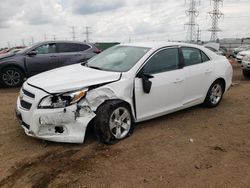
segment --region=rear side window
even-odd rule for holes
[[[201,53],[203,63],[204,62],[210,61],[209,57],[204,53],[205,52],[200,51]]]
[[[79,44],[79,49],[80,51],[84,51],[90,48],[90,46],[83,44]]]
[[[184,59],[185,65],[188,66],[198,64],[203,62],[202,57],[202,56],[199,49],[187,47],[182,47],[182,51]]]
[[[78,52],[88,50],[86,49],[91,48],[87,45],[83,44],[65,43],[58,43],[57,45],[57,49],[59,53],[74,52]]]
[[[166,49],[161,51],[157,53],[149,59],[149,60],[144,67],[143,70],[145,73],[154,74],[169,71],[178,69],[179,59],[178,49],[176,48],[172,48],[170,49]]]

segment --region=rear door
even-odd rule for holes
[[[204,52],[197,48],[189,47],[181,47],[184,60],[184,71],[185,77],[184,98],[183,105],[186,107],[195,105],[201,103],[204,99],[212,81],[213,65],[209,58]]]
[[[63,65],[68,65],[77,63],[82,62],[88,59],[89,59],[86,54],[85,51],[91,48],[90,46],[84,44],[76,43],[58,43],[57,46],[57,50],[59,54],[59,62]]]
[[[56,68],[59,66],[60,66],[58,59],[58,57],[56,51],[56,44],[54,43],[50,43],[46,44],[43,44],[39,46],[32,50],[33,51],[34,51],[38,54],[34,55],[26,55],[25,59],[28,72],[30,76],[33,75],[49,70]]]
[[[182,68],[179,68],[179,53],[178,48],[166,48],[168,49],[163,49],[154,54],[147,62],[140,72],[146,75],[151,75],[150,81],[152,82],[152,86],[149,93],[145,93],[143,89],[142,79],[139,75],[135,79],[135,92],[136,112],[137,120],[140,121],[150,119],[176,110],[182,106],[184,76]]]

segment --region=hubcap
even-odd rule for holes
[[[131,125],[131,119],[129,111],[125,108],[124,107],[120,107],[116,109],[115,109],[111,115],[110,117],[109,126],[111,132],[113,136],[117,139],[121,139],[125,137],[129,132]]]
[[[20,73],[14,70],[10,70],[12,69],[5,71],[2,76],[2,78],[5,84],[10,86],[14,86],[18,84],[20,81],[21,77]]]
[[[215,84],[211,90],[210,99],[211,103],[215,105],[216,104],[219,102],[222,96],[222,88],[220,84]]]

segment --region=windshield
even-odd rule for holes
[[[32,48],[34,45],[30,45],[30,46],[24,48],[17,52],[17,54],[20,54],[25,52]]]
[[[114,46],[91,59],[87,64],[89,67],[98,69],[102,70],[118,72],[125,72],[131,69],[144,55],[148,52],[150,48],[139,47],[125,46]]]

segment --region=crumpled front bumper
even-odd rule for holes
[[[32,99],[24,95],[21,99],[33,104],[29,110],[22,108],[20,101],[20,96],[17,100],[16,113],[19,122],[27,135],[45,140],[58,142],[79,143],[83,143],[85,137],[86,129],[90,121],[95,117],[95,113],[87,106],[82,106],[80,107],[75,104],[64,108],[52,109],[38,109],[37,106],[41,98],[41,95],[49,95],[46,93],[41,93],[44,91],[35,92],[40,94],[38,101],[36,98]],[[25,89],[34,92],[34,88],[29,88],[30,86],[26,85]]]

